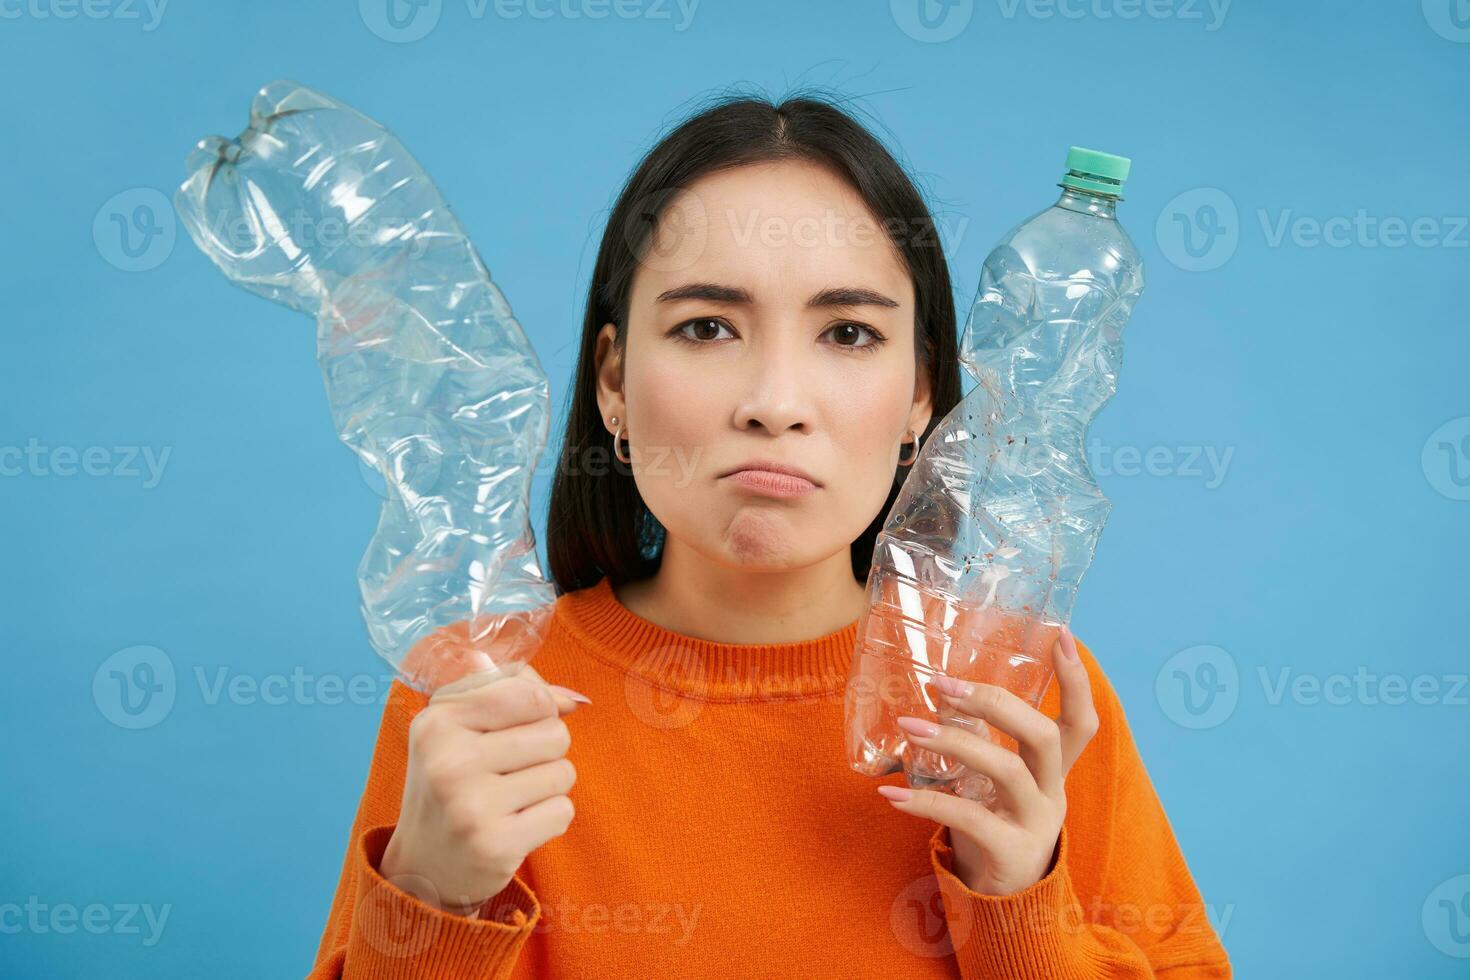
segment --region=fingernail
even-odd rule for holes
[[[903,802],[909,800],[912,796],[912,791],[906,788],[886,785],[877,787],[877,791],[888,799],[894,802]]]
[[[553,690],[576,702],[587,704],[593,703],[588,697],[580,693],[565,687],[558,685],[549,685]]]
[[[933,737],[939,733],[939,726],[925,720],[910,716],[899,716],[896,720],[899,726],[911,734],[923,737]]]
[[[1061,630],[1061,635],[1057,642],[1060,646],[1063,656],[1069,660],[1077,660],[1071,630],[1064,624]]]
[[[967,697],[973,692],[973,684],[943,675],[935,675],[933,682],[941,691],[953,697]]]

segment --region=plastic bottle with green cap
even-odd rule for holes
[[[894,720],[904,714],[957,724],[989,736],[985,722],[954,715],[931,688],[936,674],[1002,686],[1037,707],[1051,677],[1053,645],[1071,616],[1075,595],[1092,558],[1111,505],[1092,475],[1084,449],[1088,425],[1114,391],[1122,354],[1122,332],[1144,287],[1143,261],[1115,214],[1131,166],[1128,158],[1074,145],[1068,153],[1058,201],[1010,230],[988,255],[961,341],[961,359],[977,385],[928,435],[875,542],[846,701],[846,749],[852,769],[875,777],[902,770],[910,786],[940,789],[989,803],[996,797],[989,779],[925,748],[909,744]]]

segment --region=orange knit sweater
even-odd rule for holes
[[[593,700],[566,717],[578,780],[571,793],[577,813],[567,832],[530,853],[515,878],[471,919],[434,910],[383,879],[376,869],[398,817],[406,770],[408,725],[428,698],[396,682],[392,687],[312,978],[718,978],[1006,978],[1229,978],[1231,969],[1131,738],[1120,704],[1089,650],[1078,644],[1092,682],[1101,727],[1067,777],[1068,810],[1054,865],[1042,880],[1013,896],[973,893],[953,872],[947,827],[896,810],[875,789],[879,781],[852,772],[843,753],[843,695],[858,623],[814,639],[774,645],[725,644],[687,637],[641,619],[621,604],[605,578],[595,586],[562,595],[534,668],[546,679],[582,692]],[[1056,718],[1059,698],[1053,683],[1040,709]]]

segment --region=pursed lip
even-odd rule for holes
[[[771,460],[757,459],[747,461],[721,474],[721,478],[730,476],[743,471],[763,471],[782,474],[804,480],[816,487],[821,488],[822,483],[798,467]]]

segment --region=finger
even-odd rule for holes
[[[931,681],[946,701],[959,710],[982,720],[1014,738],[1018,744],[1019,754],[1042,791],[1052,797],[1063,790],[1063,781],[1066,770],[1062,764],[1060,732],[1056,722],[1014,694],[997,685],[966,682],[940,675]]]
[[[1002,818],[977,802],[941,792],[886,785],[878,788],[896,809],[930,819],[967,834],[977,841],[987,857],[1003,853],[1016,842],[1019,831]]]
[[[476,751],[493,760],[484,770],[500,773],[510,773],[565,756],[570,748],[571,740],[570,732],[565,722],[559,717],[547,717],[534,722],[476,735]]]
[[[515,661],[498,670],[475,671],[435,690],[429,702],[452,700],[457,696],[498,681],[514,677],[520,677],[530,681],[548,683],[530,665]],[[580,703],[591,703],[584,695],[570,696],[577,693],[558,685],[548,684],[554,695],[558,711],[563,715],[571,713]]]
[[[547,684],[553,693],[559,713],[563,715],[569,714],[577,708],[580,703],[592,703],[586,696],[565,687],[547,682],[542,676],[529,665],[523,665],[516,676]]]
[[[1055,669],[1059,687],[1060,707],[1057,723],[1061,737],[1061,754],[1064,772],[1068,771],[1098,730],[1099,721],[1094,702],[1090,680],[1070,629],[1064,625],[1055,646]]]
[[[492,791],[501,811],[507,813],[515,813],[550,797],[567,794],[576,782],[576,769],[569,759],[560,758],[504,775],[497,780]]]
[[[521,661],[512,661],[507,663],[464,670],[451,681],[436,686],[431,693],[431,697],[445,697],[473,689],[529,670],[528,665]]]
[[[545,798],[506,818],[501,825],[509,846],[513,846],[518,852],[528,854],[555,837],[565,833],[575,814],[575,807],[567,795],[553,795]]]
[[[914,744],[958,761],[966,767],[989,777],[994,784],[1004,806],[1016,815],[1023,824],[1040,813],[1044,798],[1034,775],[1020,756],[985,737],[950,724],[936,725],[928,720],[901,715],[896,721]]]
[[[574,705],[569,699],[564,699],[536,675],[524,676],[524,667],[522,673],[470,688],[443,693],[436,692],[425,711],[436,709],[443,712],[459,726],[481,732],[495,731],[563,714],[561,700]]]

